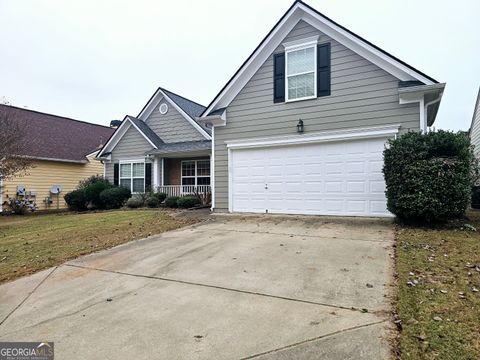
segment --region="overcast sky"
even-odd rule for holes
[[[13,105],[107,125],[111,119],[122,119],[125,114],[137,115],[159,85],[202,104],[207,105],[288,8],[294,0],[190,0],[186,1],[106,0],[49,1],[37,0],[0,0],[0,95]],[[307,0],[306,2],[334,20],[415,67],[447,85],[435,126],[439,128],[456,130],[469,128],[480,81],[480,0]]]

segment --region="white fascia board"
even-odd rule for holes
[[[212,127],[219,126],[225,126],[226,124],[226,117],[225,117],[222,115],[213,115],[202,118],[199,118],[199,121],[201,121],[205,123],[206,124],[212,125]]]
[[[107,152],[111,152],[111,150],[115,147],[126,132],[131,125],[131,121],[124,121],[126,120],[125,118],[121,125],[117,128],[115,132],[110,138],[104,146],[97,155],[97,159],[101,157],[103,153]]]
[[[403,81],[414,80],[418,80],[428,85],[436,84],[431,80],[391,57],[343,29],[337,25],[322,17],[307,8],[302,19],[325,34],[376,65]]]
[[[97,157],[97,153],[98,154],[100,150],[96,150],[84,156],[87,157],[87,158],[89,157],[93,157],[91,156]]]
[[[300,19],[300,17],[293,15],[296,8],[292,8],[289,13],[276,28],[260,46],[255,53],[242,67],[217,98],[204,112],[204,116],[212,111],[212,110],[228,106],[230,103],[257,71],[266,60],[275,50],[279,46],[281,41],[286,37]]]
[[[228,149],[236,149],[247,148],[264,147],[284,145],[294,145],[315,143],[337,141],[359,139],[373,138],[395,136],[399,131],[401,124],[394,124],[392,125],[349,129],[341,130],[327,131],[308,134],[300,134],[296,135],[262,138],[255,138],[251,139],[227,141],[225,142]]]
[[[137,117],[137,118],[143,120],[144,122],[148,118],[158,105],[163,97],[160,91],[160,89],[157,89],[154,95],[150,100],[148,103]]]
[[[399,79],[404,81],[411,80],[418,80],[428,85],[435,84],[434,82],[388,55],[382,52],[313,11],[301,3],[296,3],[266,39],[262,43],[252,56],[242,67],[217,97],[215,101],[204,111],[204,116],[216,109],[228,106],[246,84],[281,43],[281,42],[299,21],[303,20],[338,42],[370,61]]]
[[[158,106],[162,98],[165,98],[169,104],[175,108],[188,122],[208,140],[211,140],[211,136],[193,119],[185,112],[166,94],[159,88],[155,94],[147,105],[142,112],[138,116],[139,119],[145,121]]]

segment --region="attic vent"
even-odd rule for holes
[[[166,103],[162,103],[159,108],[159,110],[160,114],[165,115],[168,111],[168,105]]]

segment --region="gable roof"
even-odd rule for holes
[[[143,121],[139,119],[132,116],[125,117],[129,119],[136,128],[153,146],[157,148],[163,144],[164,144],[163,140]]]
[[[104,126],[42,112],[0,104],[0,114],[4,114],[9,117],[10,121],[15,121],[23,130],[27,139],[25,147],[20,155],[40,159],[73,162],[87,162],[86,156],[101,148],[114,132],[114,129]]]
[[[402,81],[419,81],[426,85],[438,84],[436,80],[411,66],[327,17],[312,7],[300,0],[296,0],[236,72],[219,92],[201,115],[203,117],[211,114],[211,112],[227,106],[256,72],[298,22],[302,20],[317,28],[333,39],[344,45],[391,74],[395,76]]]
[[[207,140],[211,140],[211,129],[207,127],[204,123],[197,120],[197,118],[202,114],[205,109],[205,107],[193,101],[172,92],[161,87],[159,87],[136,117],[141,120],[145,121],[148,117],[159,104],[162,97],[164,97],[186,120],[192,124],[194,128],[202,134]]]

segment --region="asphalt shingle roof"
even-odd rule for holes
[[[204,150],[211,150],[211,140],[203,140],[201,141],[180,142],[176,143],[165,143],[160,146],[156,149],[148,152],[150,154],[163,154],[174,153],[195,151]]]
[[[163,88],[159,88],[173,101],[199,125],[209,134],[211,134],[211,129],[209,128],[202,122],[197,121],[196,117],[200,116],[206,108],[204,106],[183,97],[174,93]]]
[[[164,143],[162,139],[143,121],[139,119],[132,116],[127,116],[140,130],[156,147],[160,147]]]
[[[19,124],[28,140],[20,155],[38,158],[45,158],[72,161],[85,161],[87,155],[99,149],[103,146],[113,133],[114,129],[104,126],[64,117],[12,106],[0,104],[0,116],[7,116],[10,120]]]

